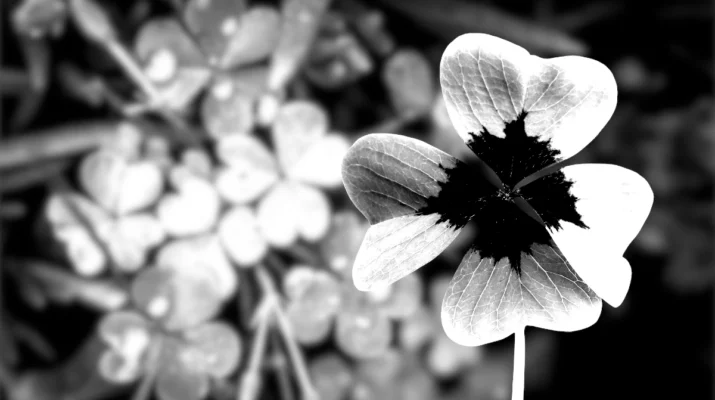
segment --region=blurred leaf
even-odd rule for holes
[[[258,220],[253,209],[245,206],[235,206],[224,214],[219,224],[218,230],[218,234],[225,250],[233,262],[240,267],[250,267],[261,261],[268,251],[268,244],[261,231]]]
[[[249,134],[254,125],[254,111],[255,99],[248,94],[243,92],[239,86],[229,77],[223,77],[216,80],[204,98],[201,107],[201,115],[204,126],[210,135],[215,139],[219,139],[223,137],[242,134]]]
[[[330,352],[322,354],[311,361],[309,367],[309,371],[317,392],[319,393],[321,400],[344,400],[353,382],[352,372],[347,363],[338,354]]]
[[[12,11],[12,21],[14,29],[19,33],[35,38],[43,36],[49,33],[53,36],[57,36],[63,32],[66,21],[67,13],[67,7],[65,3],[60,0],[25,0]]]
[[[184,111],[201,92],[209,82],[211,78],[211,72],[203,68],[187,68],[181,68],[177,71],[175,76],[166,84],[158,87],[162,101],[162,105],[170,109],[180,111]]]
[[[52,61],[50,45],[45,40],[37,39],[22,36],[19,38],[20,46],[29,74],[30,82],[30,90],[25,91],[18,104],[15,108],[10,123],[10,128],[14,130],[23,130],[37,115],[44,101],[45,96],[48,89],[51,75],[51,67]]]
[[[178,192],[166,194],[159,202],[157,212],[159,220],[170,236],[182,237],[205,233],[211,230],[218,220],[220,208],[220,198],[214,187],[207,181],[194,175],[186,169],[175,168],[171,171],[172,181]]]
[[[344,277],[351,277],[352,268],[355,257],[369,226],[362,217],[352,211],[342,210],[335,213],[332,218],[331,228],[325,238],[320,242],[321,252],[330,267],[340,275]]]
[[[152,268],[144,270],[136,277],[132,287],[132,293],[136,306],[159,320],[166,329],[174,331],[184,330],[198,325],[214,317],[220,310],[224,299],[220,292],[214,277],[209,272],[201,268],[181,269],[166,266],[162,269]]]
[[[151,206],[157,201],[163,189],[163,177],[160,169],[150,161],[141,161],[131,162],[120,155],[107,151],[98,151],[90,154],[83,159],[79,169],[79,179],[83,189],[103,207],[110,212],[122,215]]]
[[[200,400],[204,398],[209,394],[210,388],[210,382],[206,373],[189,367],[183,362],[178,362],[177,358],[182,351],[184,344],[173,338],[167,337],[162,339],[162,355],[160,366],[155,385],[155,390],[157,397],[161,400]]]
[[[398,116],[410,119],[422,116],[430,111],[435,94],[435,74],[425,57],[415,49],[401,49],[392,54],[383,67],[382,78],[390,96],[391,103]]]
[[[428,343],[438,334],[438,330],[441,330],[441,324],[439,320],[435,318],[435,313],[424,307],[420,307],[417,311],[413,313],[401,323],[399,333],[399,342],[401,347],[409,351],[414,351],[418,350]]]
[[[423,292],[424,292],[422,279],[416,274],[410,274],[401,279],[389,286],[389,292],[386,298],[376,302],[382,312],[389,317],[397,320],[401,320],[407,318],[418,310],[422,302]],[[373,292],[367,292],[368,295]]]
[[[314,346],[325,342],[330,335],[334,320],[334,315],[327,314],[319,311],[302,302],[296,301],[287,303],[285,313],[296,341],[304,346]]]
[[[126,383],[136,380],[143,371],[143,357],[152,342],[152,335],[151,328],[148,323],[143,317],[132,311],[116,311],[105,316],[98,325],[98,332],[100,337],[110,348],[102,354],[99,363],[99,370],[104,378],[117,383]]]
[[[242,353],[242,344],[236,331],[230,326],[222,322],[212,322],[184,331],[184,338],[187,342],[186,346],[179,354],[179,358],[187,369],[193,369],[199,372],[203,372],[215,378],[225,378],[235,370],[239,363]]]
[[[257,216],[260,229],[267,242],[275,247],[284,248],[290,246],[300,237],[310,242],[318,241],[326,234],[330,224],[331,210],[329,201],[325,194],[319,190],[312,187],[295,182],[280,182],[271,189],[258,205]]]
[[[230,40],[239,28],[239,19],[245,10],[245,2],[229,0],[192,0],[186,2],[183,16],[187,26],[204,52],[211,64],[217,65],[225,51]]]
[[[388,348],[392,340],[392,330],[389,319],[373,307],[358,306],[344,309],[339,313],[336,321],[335,340],[338,347],[344,352],[350,356],[357,359],[372,358],[378,357],[384,353]]]
[[[106,12],[93,0],[69,0],[70,11],[74,21],[82,33],[89,39],[105,45],[116,40],[117,34]]]
[[[277,47],[273,53],[270,62],[270,69],[268,81],[268,87],[273,91],[281,91],[301,67],[319,28],[321,19],[330,2],[329,0],[284,0],[281,11],[283,23]]]
[[[344,136],[336,134],[327,134],[328,124],[328,115],[322,108],[313,103],[305,101],[293,101],[283,106],[280,110],[273,125],[272,136],[278,159],[288,177],[302,182],[309,183],[325,187],[335,187],[340,185],[341,181],[340,173],[342,160],[347,151],[349,145]]]
[[[134,50],[139,60],[143,63],[148,62],[150,58],[158,52],[163,51],[168,51],[176,58],[177,62],[180,67],[199,67],[206,66],[206,62],[202,53],[183,28],[178,21],[173,18],[154,18],[143,24],[136,36],[134,43]]]
[[[281,30],[281,16],[274,8],[257,5],[253,7],[240,17],[236,27],[233,31],[224,24],[231,24],[229,19],[224,20],[221,29],[227,29],[223,33],[232,31],[228,39],[227,47],[221,57],[220,66],[225,69],[237,67],[266,59],[276,48]]]
[[[148,252],[165,240],[166,233],[154,214],[142,213],[122,217],[104,231],[98,232],[98,236],[104,240],[116,266],[125,272],[133,272],[146,265]]]
[[[192,270],[199,270],[211,277],[218,295],[225,299],[230,298],[235,292],[239,283],[238,276],[229,261],[217,236],[212,234],[208,235],[192,237],[171,242],[163,246],[157,254],[155,262],[158,269],[163,269],[169,271],[186,271],[190,274]]]

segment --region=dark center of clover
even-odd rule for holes
[[[462,227],[472,220],[476,225],[477,233],[471,248],[479,252],[482,258],[492,257],[495,263],[506,258],[516,273],[520,272],[522,254],[531,254],[531,249],[534,244],[554,245],[546,228],[561,229],[561,221],[567,221],[586,228],[575,208],[576,198],[569,193],[572,183],[559,171],[549,174],[519,188],[515,188],[520,181],[555,163],[560,152],[552,148],[549,140],[542,141],[526,135],[525,126],[526,112],[522,112],[515,120],[506,124],[503,137],[494,136],[485,128],[478,134],[471,134],[471,139],[467,144],[472,151],[494,171],[501,181],[500,185],[494,186],[482,172],[460,162],[456,168],[446,169],[448,180],[442,184],[439,196],[429,199],[428,204],[420,213],[425,214],[439,212],[441,219],[456,227]]]

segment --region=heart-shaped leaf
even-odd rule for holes
[[[253,266],[262,260],[268,250],[268,244],[261,231],[258,220],[253,209],[243,206],[236,206],[228,211],[222,218],[219,224],[218,230],[218,234],[222,244],[226,252],[234,263],[240,267],[249,267]]]
[[[64,246],[64,252],[73,268],[79,275],[90,277],[99,275],[105,270],[107,263],[107,256],[89,231],[84,226],[78,225],[68,225],[55,228],[54,233],[55,238]]]
[[[406,118],[418,117],[427,113],[431,108],[435,93],[433,72],[428,62],[422,54],[413,49],[403,49],[392,54],[383,67],[382,78],[388,91],[392,105],[397,115]]]
[[[227,136],[243,134],[248,134],[254,126],[254,98],[248,94],[241,91],[239,87],[228,77],[223,77],[216,80],[203,100],[201,110],[202,121],[208,132],[213,138],[217,139]]]
[[[319,28],[321,19],[330,2],[329,0],[287,0],[282,3],[281,13],[283,22],[279,40],[276,48],[271,57],[268,85],[272,91],[281,91],[300,68],[311,46]]]
[[[602,304],[599,298],[578,276],[556,248],[547,245],[533,244],[530,254],[522,253],[520,273],[513,269],[508,259],[502,259],[496,265],[493,258],[482,258],[477,251],[470,251],[466,254],[445,295],[442,307],[442,322],[446,333],[453,341],[466,346],[476,346],[503,339],[527,325],[558,331],[575,331],[591,326],[600,316]]]
[[[457,132],[475,153],[494,170],[505,184],[512,186],[531,174],[574,155],[594,139],[609,119],[615,109],[617,93],[615,79],[608,68],[595,60],[574,56],[544,59],[531,55],[524,49],[510,42],[485,34],[465,34],[454,40],[444,52],[440,67],[440,81],[448,112]]]
[[[464,163],[418,140],[396,135],[372,134],[359,139],[350,149],[343,162],[343,180],[349,197],[372,225],[368,231],[355,261],[353,276],[357,289],[364,290],[390,284],[401,278],[435,258],[452,242],[469,219],[469,211],[458,206],[454,202],[478,201],[480,192],[484,190],[476,178],[467,177]]]
[[[231,265],[217,236],[213,235],[205,235],[173,241],[162,247],[156,256],[155,262],[158,269],[164,269],[172,271],[190,271],[196,269],[206,273],[212,280],[218,295],[225,299],[230,298],[235,292],[239,281],[235,270]]]
[[[198,372],[202,372],[216,378],[225,378],[233,372],[238,365],[242,352],[242,345],[239,337],[234,328],[222,322],[211,322],[185,331],[183,336],[187,343],[179,354],[180,361],[184,364],[187,369],[192,369]]]
[[[121,384],[135,381],[144,371],[144,355],[152,343],[152,338],[150,328],[146,320],[136,313],[129,311],[118,311],[107,315],[100,322],[98,329],[99,336],[109,347],[100,357],[98,364],[100,375],[109,381]]]
[[[327,232],[330,222],[331,211],[329,202],[325,194],[319,190],[296,182],[281,182],[273,187],[269,193],[260,201],[257,212],[257,216],[260,230],[268,243],[276,247],[285,248],[294,243],[299,237],[312,242],[320,240]]]
[[[179,192],[165,195],[158,204],[157,215],[159,220],[169,235],[179,237],[189,236],[208,232],[215,224],[218,218],[220,206],[220,200],[215,188],[207,181],[194,175],[188,171],[174,170],[173,174],[182,176],[173,178]]]
[[[140,210],[154,204],[161,194],[163,187],[163,178],[162,173],[158,166],[150,162],[144,161],[130,162],[120,155],[105,151],[98,151],[90,154],[83,159],[79,168],[79,180],[86,192],[103,207],[110,212],[121,215]]]

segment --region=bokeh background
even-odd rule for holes
[[[510,397],[512,339],[472,349],[459,347],[443,336],[437,312],[446,280],[454,272],[473,232],[468,230],[439,258],[384,293],[357,293],[350,281],[350,265],[366,227],[362,216],[353,209],[339,181],[340,157],[352,141],[369,132],[399,133],[419,138],[467,161],[476,161],[451,128],[437,83],[440,53],[459,33],[485,32],[510,40],[543,57],[581,54],[601,61],[613,71],[619,86],[619,107],[604,130],[573,162],[612,162],[637,171],[650,181],[656,200],[647,223],[626,254],[634,270],[631,290],[618,310],[605,305],[599,322],[584,331],[566,334],[527,328],[526,395],[528,399],[674,398],[705,399],[713,397],[713,177],[715,173],[713,101],[713,4],[702,0],[638,2],[634,1],[298,0],[266,1],[226,0],[4,0],[2,6],[0,188],[0,397],[12,399],[303,399],[319,392],[322,399],[505,399]]]

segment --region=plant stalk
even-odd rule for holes
[[[524,400],[524,387],[525,365],[525,327],[515,330],[514,361],[512,387],[512,400]]]

